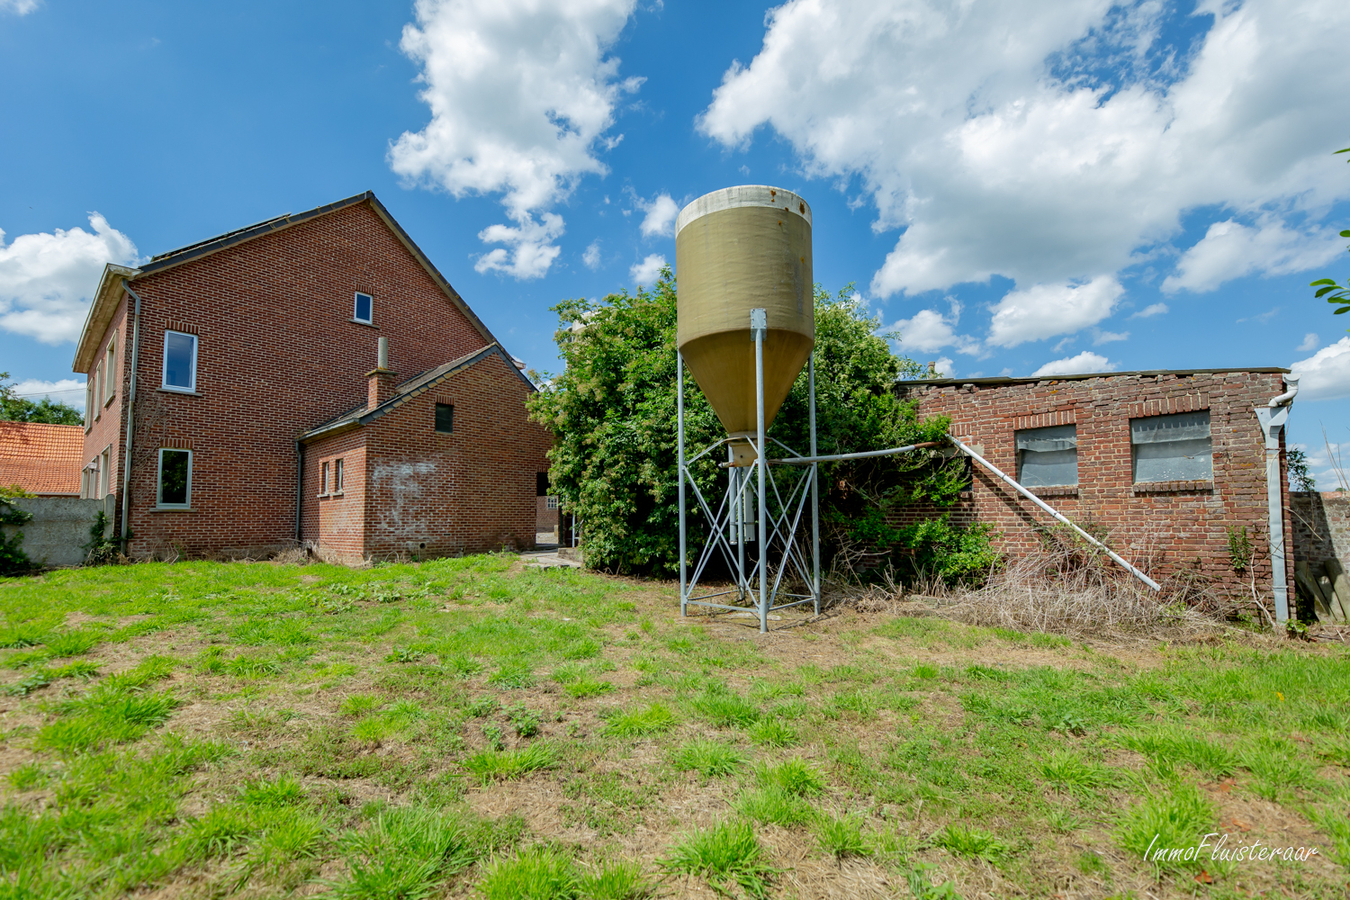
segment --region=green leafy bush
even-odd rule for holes
[[[552,489],[584,525],[587,566],[624,573],[668,575],[678,570],[676,330],[676,285],[667,269],[652,290],[609,295],[601,304],[578,298],[556,305],[561,325],[556,337],[567,369],[530,400],[531,415],[557,437],[550,453]],[[887,338],[855,299],[851,285],[832,298],[817,285],[815,297],[818,450],[825,455],[943,440],[949,422],[943,417],[920,423],[915,402],[898,400],[892,388],[898,379],[921,374],[918,364],[892,354]],[[868,540],[859,511],[876,508],[881,519],[896,504],[918,501],[948,506],[964,484],[964,465],[930,452],[822,465],[821,504],[826,530],[826,560],[841,542]],[[808,381],[805,369],[794,385],[770,431],[771,436],[805,452],[809,445]],[[724,436],[721,425],[692,377],[684,378],[686,448],[699,449]],[[726,481],[712,453],[695,464],[692,474],[707,496]],[[700,547],[707,535],[693,496],[687,497],[690,547]],[[773,477],[787,479],[794,473],[773,469]]]

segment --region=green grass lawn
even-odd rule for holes
[[[1089,646],[1062,638],[847,611],[761,636],[749,618],[680,619],[674,586],[523,567],[515,556],[491,555],[355,570],[319,565],[180,563],[71,570],[0,582],[0,897],[636,898],[641,897],[1340,897],[1350,889],[1350,650],[1232,632],[1197,639]],[[1317,848],[1307,859],[1247,860],[1230,855],[1254,847]]]

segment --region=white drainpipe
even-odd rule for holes
[[[1271,399],[1266,406],[1255,408],[1264,434],[1268,499],[1268,524],[1272,571],[1272,592],[1275,604],[1277,622],[1283,623],[1289,620],[1289,601],[1287,588],[1286,551],[1284,540],[1283,493],[1279,456],[1281,436],[1294,398],[1298,391],[1298,374],[1286,374],[1283,379],[1288,391]]]

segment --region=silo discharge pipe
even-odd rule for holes
[[[956,437],[948,435],[948,439],[962,452],[984,467],[995,476],[1063,524],[1068,526],[1090,543],[1102,550],[1115,562],[1124,568],[1155,592],[1161,592],[1160,585],[1098,540],[1068,519],[1020,484],[1004,473]]]

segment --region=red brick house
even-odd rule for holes
[[[425,556],[534,544],[536,475],[546,470],[550,435],[527,418],[524,401],[534,389],[477,316],[370,192],[305,212],[285,215],[155,257],[137,268],[106,266],[77,348],[73,368],[89,378],[83,457],[88,468],[84,496],[117,495],[117,528],[130,555],[259,554],[304,544],[322,556],[350,562],[402,553]]]
[[[83,434],[78,426],[2,421],[0,425],[0,487],[16,486],[39,497],[81,497],[82,479]]]
[[[1250,578],[1266,599],[1272,595],[1265,437],[1256,410],[1286,391],[1283,368],[1133,372],[1035,378],[936,379],[901,383],[899,396],[918,401],[921,416],[949,415],[952,434],[1073,521],[1107,533],[1111,547],[1158,579],[1198,574],[1230,596],[1250,598]],[[981,467],[973,465],[971,488],[951,512],[954,523],[989,522],[998,533],[998,549],[1013,555],[1039,549],[1044,528],[1054,521]],[[1286,561],[1285,586],[1291,613],[1294,606],[1292,531],[1283,435],[1280,431],[1280,492]],[[1251,562],[1241,576],[1234,571],[1228,531],[1244,529],[1251,544]],[[923,518],[933,511],[912,509],[904,517]]]

